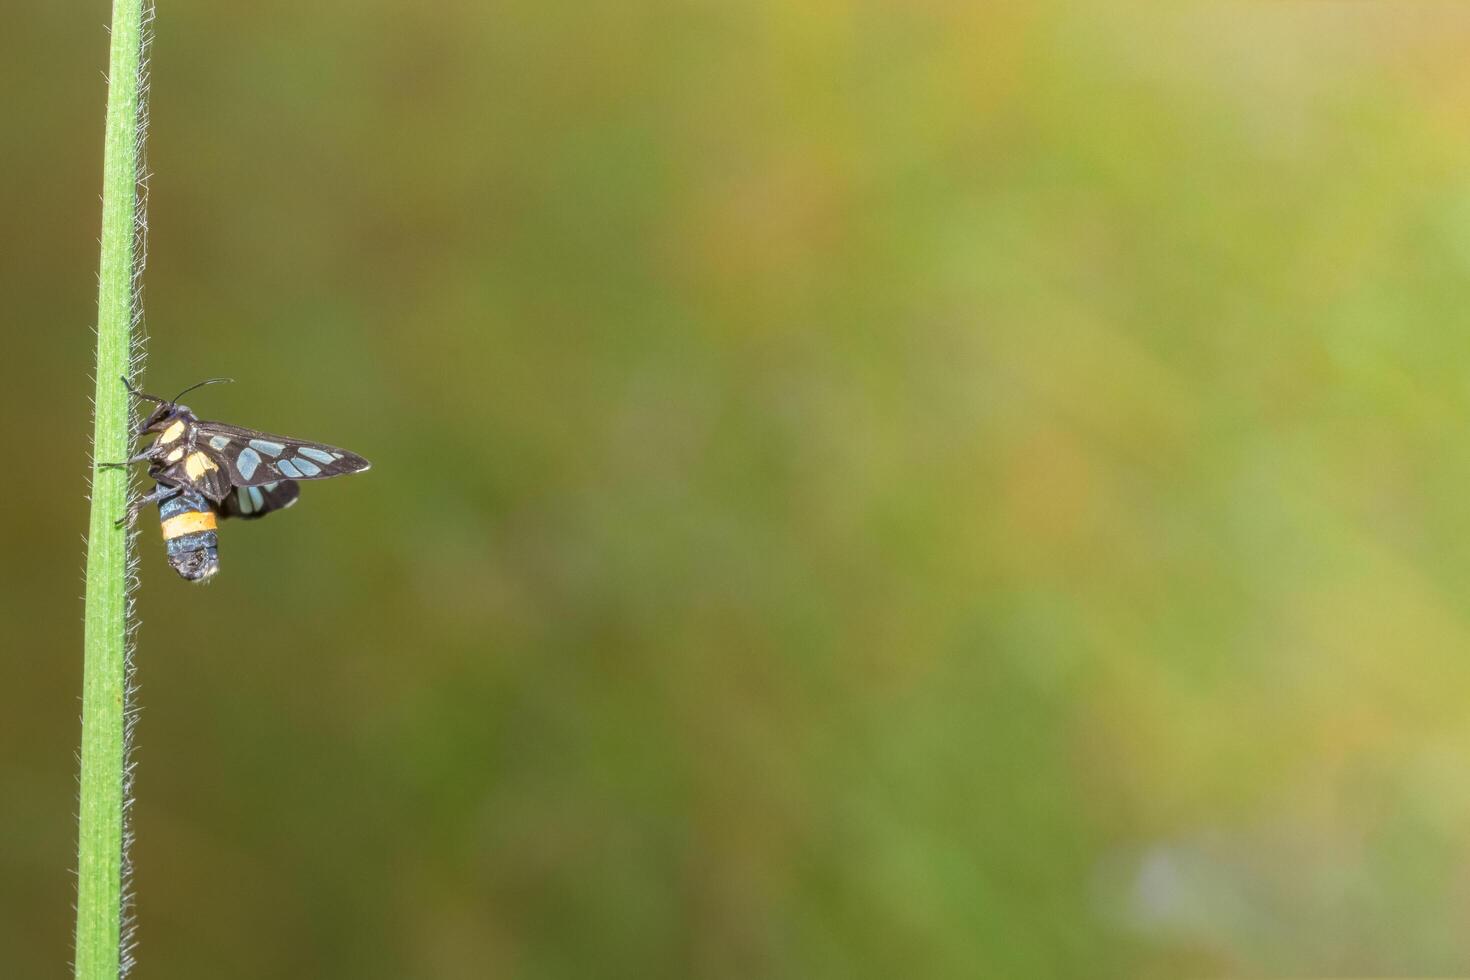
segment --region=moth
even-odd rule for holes
[[[136,439],[154,435],[154,442],[121,465],[146,463],[156,489],[133,502],[119,524],[134,519],[142,506],[157,503],[170,566],[187,581],[205,581],[218,571],[217,518],[257,518],[295,504],[300,492],[298,481],[322,479],[366,471],[371,464],[361,456],[336,447],[197,418],[178,398],[197,388],[230,379],[212,379],[189,387],[170,400],[137,391],[124,377],[123,382],[133,396],[154,402],[156,406],[134,433]]]

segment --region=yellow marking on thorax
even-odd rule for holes
[[[214,471],[219,468],[208,455],[202,452],[194,452],[185,459],[185,467],[186,473],[191,480],[198,480],[207,472]]]
[[[165,461],[170,464],[178,462],[183,456],[185,451],[183,447],[177,447],[167,455]]]
[[[211,511],[205,511],[201,512],[189,511],[170,518],[162,523],[163,540],[168,541],[187,534],[203,531],[217,529],[216,515]]]
[[[173,441],[179,438],[185,430],[185,423],[181,420],[177,420],[159,435],[157,441],[160,444],[165,444]]]

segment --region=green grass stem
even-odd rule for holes
[[[128,505],[129,475],[121,468],[97,468],[96,463],[124,460],[130,453],[130,404],[119,377],[133,374],[134,332],[140,309],[137,292],[142,260],[143,199],[140,190],[140,164],[146,116],[145,43],[149,12],[147,0],[114,0],[105,131],[90,523],[87,543],[75,970],[76,980],[117,980],[128,967],[125,897],[127,861],[126,808],[128,796],[129,598],[129,531],[113,525]]]

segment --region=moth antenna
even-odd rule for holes
[[[136,397],[149,400],[159,404],[169,404],[166,400],[143,392],[137,389],[128,380],[125,376],[120,379],[130,394]]]
[[[171,403],[177,403],[179,398],[191,391],[204,386],[222,383],[232,383],[234,379],[226,378],[214,378],[197,383],[188,387],[182,391],[171,400]]]

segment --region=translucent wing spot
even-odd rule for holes
[[[298,451],[299,456],[307,457],[320,463],[327,464],[333,462],[335,458],[340,458],[331,452],[313,447],[301,447]]]
[[[242,477],[246,480],[251,479],[261,461],[260,457],[254,449],[246,448],[241,451],[235,461],[236,467]]]
[[[209,440],[209,445],[216,450],[223,450],[231,441],[229,437],[220,435],[213,437]]]
[[[259,451],[273,457],[280,455],[285,448],[284,444],[267,440],[253,439],[249,441],[249,445]]]
[[[263,509],[265,503],[263,491],[257,487],[247,487],[246,491],[254,506],[253,509]]]
[[[317,465],[299,456],[290,461],[301,471],[302,475],[309,477],[318,475],[322,471]]]
[[[283,475],[295,478],[303,475],[293,464],[291,460],[282,459],[276,463],[276,467]]]

